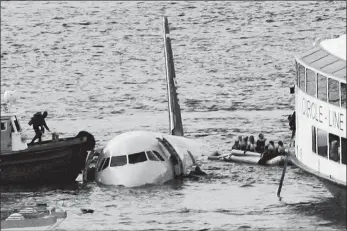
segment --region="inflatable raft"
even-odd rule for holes
[[[215,154],[208,157],[209,160],[217,160],[229,162],[252,164],[257,165],[259,160],[260,160],[261,154],[256,152],[247,151],[245,152],[241,150],[232,150],[230,155],[217,155]],[[267,161],[266,164],[271,166],[274,165],[283,165],[286,157],[284,156],[277,156]],[[292,164],[290,160],[288,160],[288,164]]]

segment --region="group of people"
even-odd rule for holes
[[[251,135],[248,139],[248,136],[239,136],[232,147],[232,150],[241,150],[245,152],[248,151],[257,152],[262,154],[260,159],[259,164],[265,164],[267,160],[269,160],[277,156],[281,155],[285,155],[285,149],[284,145],[282,141],[278,141],[277,145],[276,146],[273,140],[269,141],[266,145],[266,139],[265,139],[263,134],[260,133],[256,142],[255,141],[254,136]]]

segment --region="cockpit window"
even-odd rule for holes
[[[6,122],[1,122],[1,131],[6,131],[7,130],[7,126]]]
[[[141,153],[137,153],[129,155],[128,156],[129,160],[129,164],[133,164],[141,162],[145,162],[147,159],[146,154],[145,156],[145,152],[139,152]]]
[[[109,157],[107,158],[106,159],[101,170],[103,170],[109,166],[110,157],[109,159]]]
[[[153,153],[152,151],[146,151],[147,156],[149,160],[156,161],[160,161],[158,157],[154,154]]]
[[[97,170],[98,172],[101,171],[102,166],[104,165],[105,159],[102,159],[100,162],[99,166],[98,164],[98,169]]]
[[[165,161],[163,157],[156,151],[153,151],[153,152],[161,161]]]
[[[113,156],[111,159],[110,167],[123,166],[127,164],[127,157],[124,155],[120,156]]]

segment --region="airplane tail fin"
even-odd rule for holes
[[[176,79],[175,72],[173,56],[171,45],[171,40],[169,36],[169,29],[167,17],[163,17],[164,39],[164,47],[165,61],[166,73],[167,89],[168,105],[170,125],[170,135],[182,136],[184,135],[182,122],[181,115],[181,111],[177,95]]]

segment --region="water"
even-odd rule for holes
[[[1,94],[6,90],[15,90],[20,96],[16,104],[12,106],[28,135],[33,138],[34,134],[27,124],[33,113],[45,110],[49,112],[47,123],[50,128],[67,136],[75,135],[81,130],[86,130],[95,135],[98,148],[119,133],[131,130],[149,130],[167,133],[168,121],[162,35],[162,15],[168,16],[174,56],[185,134],[205,144],[205,152],[210,153],[216,150],[224,154],[230,149],[234,138],[240,135],[256,135],[263,132],[268,139],[288,141],[290,136],[286,117],[294,110],[294,97],[288,93],[294,81],[294,56],[310,48],[317,37],[325,38],[346,32],[346,6],[344,2],[177,2],[1,2]],[[28,187],[2,187],[1,208],[6,209],[29,200],[45,200],[50,205],[61,204],[68,212],[68,217],[59,228],[66,230],[289,230],[342,230],[346,229],[345,212],[337,207],[331,195],[317,179],[304,173],[300,169],[288,167],[282,191],[283,199],[279,201],[276,194],[282,169],[278,167],[267,167],[206,161],[206,156],[201,162],[209,177],[197,180],[186,180],[159,186],[130,189],[119,187],[100,187],[92,183],[82,186],[80,177],[76,184],[66,186]],[[90,208],[96,211],[92,214],[82,214],[80,208]]]

